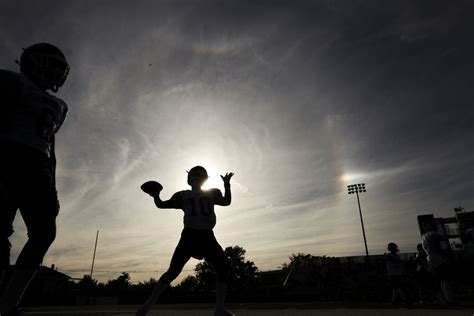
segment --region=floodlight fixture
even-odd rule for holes
[[[361,223],[362,230],[365,248],[367,259],[369,255],[367,243],[364,226],[361,208],[359,196],[359,193],[364,193],[366,192],[365,183],[357,183],[359,184],[355,184],[349,185],[347,186],[348,190],[348,194],[356,194],[357,198],[358,205]]]

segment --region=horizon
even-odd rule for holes
[[[456,206],[473,212],[474,154],[469,144],[474,143],[473,76],[474,70],[472,37],[474,4],[464,0],[424,3],[407,1],[383,5],[374,0],[340,4],[330,1],[272,2],[210,1],[192,2],[144,1],[84,2],[70,1],[22,1],[0,3],[1,68],[18,71],[16,63],[22,48],[37,42],[50,42],[62,49],[72,68],[67,81],[57,94],[69,105],[68,117],[57,136],[57,184],[61,208],[57,223],[59,232],[44,261],[45,267],[53,265],[77,278],[90,272],[96,231],[100,230],[94,277],[102,282],[116,277],[122,272],[130,272],[133,283],[158,277],[166,270],[183,227],[181,210],[156,210],[151,198],[139,190],[142,183],[153,179],[163,184],[163,200],[186,187],[186,171],[195,165],[205,166],[210,176],[208,186],[224,189],[219,175],[232,171],[233,205],[216,208],[217,224],[214,230],[221,247],[239,245],[247,251],[246,257],[262,271],[278,268],[294,253],[335,256],[365,255],[356,197],[347,194],[347,184],[366,183],[367,191],[360,196],[369,253],[383,253],[388,242],[396,242],[402,251],[415,251],[420,238],[416,218],[421,213],[450,218]],[[20,214],[16,216],[11,259],[14,261],[27,237]],[[178,280],[190,273],[198,261],[189,260]]]

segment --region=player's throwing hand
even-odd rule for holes
[[[226,173],[225,176],[220,175],[222,176],[221,177],[224,183],[224,185],[230,185],[230,181],[231,179],[234,174],[233,172],[229,172],[231,173]]]

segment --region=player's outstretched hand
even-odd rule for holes
[[[141,189],[146,193],[152,196],[154,196],[159,195],[163,188],[161,184],[155,181],[147,181],[141,185]]]
[[[229,172],[231,173],[226,173],[225,176],[220,175],[222,176],[221,177],[224,183],[224,185],[229,184],[231,179],[234,174],[233,172]]]

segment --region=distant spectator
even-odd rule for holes
[[[451,276],[452,275],[448,250],[442,248],[443,239],[440,234],[436,230],[436,226],[432,223],[424,223],[423,226],[425,232],[422,236],[422,245],[427,255],[427,259],[436,281],[439,283],[442,296],[446,303],[453,304],[454,300],[450,284]]]
[[[424,250],[421,243],[417,245],[417,252],[415,256],[415,261],[417,266],[416,269],[416,279],[418,286],[419,298],[419,302],[422,303],[426,300],[427,296],[427,290],[430,286],[431,274],[426,252]]]
[[[399,250],[397,244],[390,242],[387,247],[389,253],[385,255],[386,262],[387,272],[392,290],[392,304],[398,304],[398,298],[400,298],[402,305],[407,303],[405,294],[401,286],[401,279],[402,275],[401,268],[401,260],[399,254],[398,255]]]
[[[470,286],[472,291],[474,291],[474,228],[469,228],[465,233],[466,239],[466,243],[463,248],[461,259],[463,277]]]
[[[468,229],[467,229],[465,233],[467,242],[469,244],[474,244],[474,228],[470,228]]]

